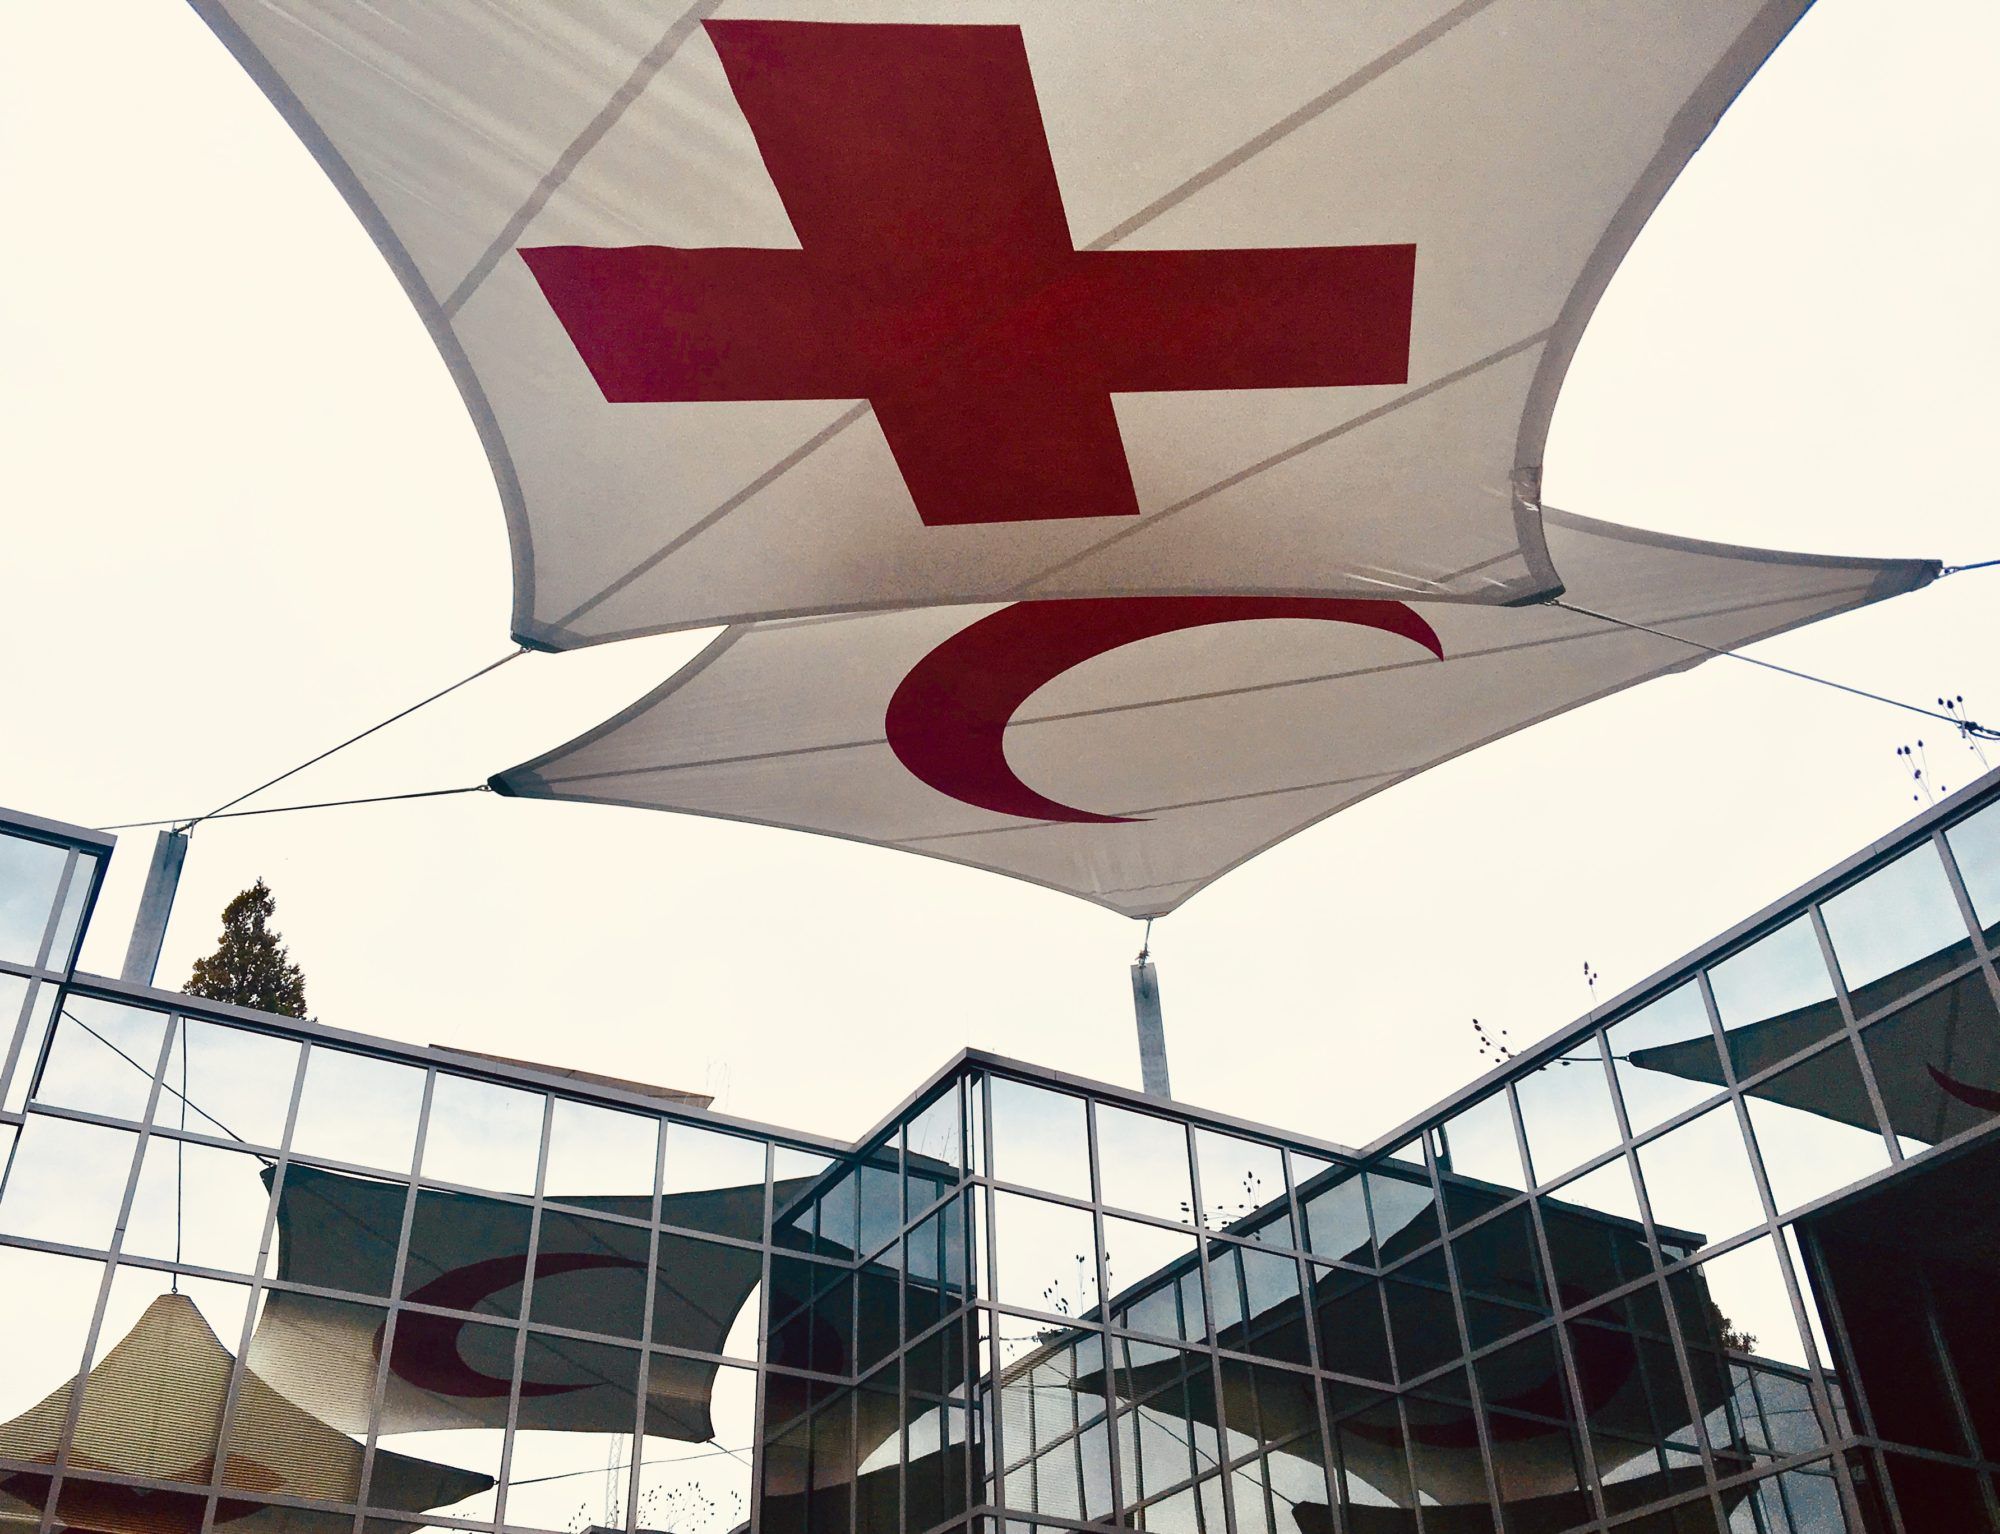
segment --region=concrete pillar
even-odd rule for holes
[[[1162,1012],[1156,969],[1149,959],[1142,958],[1131,965],[1131,977],[1138,1031],[1143,1090],[1148,1095],[1164,1099],[1171,1097]]]
[[[152,985],[190,839],[185,831],[163,830],[159,832],[120,978],[143,985]]]

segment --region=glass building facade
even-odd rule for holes
[[[11,1026],[0,1083],[1,1525],[127,1534],[440,1528],[736,1534],[1014,1534],[1120,1526],[1177,1534],[1350,1534],[1571,1531],[1907,1534],[2000,1528],[2000,1219],[1990,1211],[2000,1166],[2000,775],[1994,775],[1367,1149],[1353,1151],[968,1050],[855,1146],[736,1121],[678,1101],[439,1049],[417,1049],[69,972],[110,842],[25,816],[0,816],[0,1003]]]

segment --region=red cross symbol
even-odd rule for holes
[[[802,249],[541,246],[521,253],[608,402],[867,398],[927,525],[1137,514],[1136,495],[1110,400],[1114,393],[1405,383],[1407,376],[1415,246],[1080,252],[1074,249],[1019,28],[1003,26],[846,24],[710,19],[705,23]]]

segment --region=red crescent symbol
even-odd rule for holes
[[[1950,1096],[1985,1113],[2000,1113],[2000,1092],[1977,1087],[1964,1082],[1942,1071],[1934,1065],[1927,1064],[1926,1069],[1939,1088]]]
[[[435,1394],[472,1399],[506,1397],[510,1380],[481,1373],[466,1364],[459,1350],[459,1336],[469,1321],[404,1310],[400,1315],[390,1361],[392,1371],[408,1383]],[[468,1310],[495,1292],[521,1282],[523,1265],[519,1258],[499,1257],[479,1261],[443,1274],[406,1297],[413,1302]],[[577,1253],[544,1253],[535,1260],[534,1271],[537,1280],[570,1272],[609,1268],[643,1269],[644,1263],[607,1254]],[[570,1393],[592,1387],[588,1383],[564,1384],[523,1380],[520,1393],[524,1399]],[[375,1335],[375,1355],[380,1356],[384,1329],[379,1327]]]
[[[1412,639],[1442,660],[1442,642],[1424,618],[1401,601],[1211,595],[1207,597],[1139,597],[1033,601],[1011,605],[969,625],[924,656],[895,690],[884,718],[888,743],[906,769],[926,784],[967,804],[1023,819],[1093,824],[1119,824],[1142,818],[1098,814],[1054,802],[1023,783],[1007,764],[1002,738],[1015,713],[1033,692],[1083,662],[1137,641],[1197,627],[1263,619],[1301,619],[1367,626]]]

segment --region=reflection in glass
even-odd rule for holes
[[[1867,1027],[1860,1035],[1893,1129],[1908,1156],[2000,1115],[2000,1017],[1987,976],[1976,971]]]
[[[992,1148],[993,1176],[998,1179],[1084,1199],[1090,1198],[1089,1156],[1083,1099],[998,1076],[988,1078],[994,1144]]]
[[[508,1527],[575,1528],[580,1527],[623,1528],[630,1481],[630,1446],[638,1419],[639,1359],[638,1350],[530,1333],[526,1340],[522,1379],[567,1384],[584,1380],[605,1418],[622,1417],[623,1427],[592,1432],[574,1428],[516,1431],[512,1445],[506,1515]],[[747,1511],[718,1526],[732,1529]]]
[[[1802,1368],[1808,1362],[1772,1239],[1765,1236],[1700,1264],[1696,1270],[1716,1311],[1709,1324],[1713,1326],[1725,1351],[1755,1354],[1761,1358]]]
[[[1115,1305],[1114,1324],[1164,1337],[1198,1339],[1205,1335],[1195,1237],[1192,1233],[1106,1216],[1104,1222],[1105,1261]]]
[[[155,1134],[148,1142],[123,1243],[125,1254],[186,1262],[190,1265],[246,1274],[255,1272],[269,1205],[270,1162],[253,1155],[185,1142]]]
[[[531,1213],[526,1205],[425,1188],[418,1194],[403,1278],[402,1294],[420,1303],[510,1318],[517,1317],[527,1270]]]
[[[1618,1187],[1597,1190],[1586,1185],[1608,1180],[1629,1192],[1630,1182],[1622,1160],[1559,1189],[1541,1201],[1540,1211],[1554,1273],[1555,1295],[1566,1309],[1582,1305],[1652,1271],[1652,1255],[1635,1208],[1628,1214],[1597,1207],[1617,1202]],[[1595,1198],[1595,1203],[1582,1202],[1585,1196]]]
[[[1726,1102],[1638,1148],[1637,1154],[1654,1221],[1662,1243],[1690,1251],[1726,1238],[1764,1218],[1735,1114]]]
[[[1780,1214],[1887,1167],[1889,1156],[1851,1048],[1840,1043],[1753,1087],[1744,1098],[1775,1204]]]
[[[1314,1255],[1371,1266],[1375,1260],[1362,1177],[1358,1173],[1334,1170],[1299,1190],[1307,1234],[1307,1245]]]
[[[902,1223],[901,1189],[895,1149],[892,1144],[878,1147],[864,1154],[855,1174],[858,1205],[858,1231],[856,1251],[864,1255],[873,1255],[894,1238]]]
[[[539,1160],[544,1100],[540,1094],[441,1072],[435,1080],[423,1153],[423,1176],[428,1180],[521,1194],[533,1194]]]
[[[1002,1303],[1072,1317],[1081,1317],[1094,1309],[1098,1298],[1092,1218],[1090,1212],[1007,1192],[996,1192],[994,1199],[994,1244],[997,1275],[997,1299]]]
[[[1926,842],[1823,903],[1822,915],[1857,1017],[1864,1017],[1956,964],[1971,954],[1971,942],[1935,846]]]
[[[1209,1243],[1209,1274],[1215,1339],[1220,1346],[1301,1365],[1310,1365],[1297,1261],[1289,1256],[1228,1242],[1217,1241]]]
[[[133,1121],[144,1118],[161,1049],[167,1020],[164,1014],[89,997],[72,996],[62,1005],[35,1093],[37,1102]]]
[[[1379,1281],[1365,1274],[1310,1263],[1320,1365],[1326,1371],[1371,1380],[1389,1380],[1391,1373]]]
[[[1697,984],[1688,982],[1613,1026],[1606,1032],[1616,1077],[1632,1132],[1639,1135],[1681,1112],[1712,1098],[1720,1089],[1723,1077],[1707,1010]]]
[[[301,1052],[298,1041],[192,1018],[182,1018],[170,1048],[155,1122],[172,1123],[198,1133],[274,1148],[282,1143]]]
[[[233,1357],[243,1335],[248,1287],[186,1276],[176,1281],[156,1270],[122,1266],[115,1268],[86,1384],[72,1455],[114,1473],[206,1484],[215,1454]]]
[[[938,1098],[908,1121],[904,1131],[905,1213],[911,1217],[928,1207],[960,1181],[963,1167],[963,1107],[959,1085],[955,1082]]]
[[[717,1370],[712,1389],[710,1414],[713,1436],[705,1441],[664,1436],[654,1424],[636,1446],[640,1470],[634,1522],[639,1529],[686,1530],[690,1534],[729,1534],[749,1520],[750,1468],[755,1436],[755,1374],[751,1370],[724,1367]],[[509,1524],[514,1523],[514,1508],[510,1503]],[[652,1359],[657,1373],[661,1357]]]
[[[1515,1090],[1536,1182],[1546,1183],[1615,1147],[1621,1138],[1596,1038],[1592,1035],[1515,1081]]]
[[[551,1209],[542,1213],[529,1318],[539,1324],[600,1333],[636,1341],[641,1338],[645,1312],[650,1236],[643,1228]],[[719,1352],[725,1325],[719,1317],[703,1329],[708,1351]],[[681,1280],[686,1289],[701,1289],[689,1275]],[[677,1337],[656,1339],[698,1345]],[[755,1261],[755,1253],[744,1253],[746,1264]],[[724,1296],[714,1294],[718,1308]],[[725,1256],[737,1249],[721,1248]]]
[[[1454,1237],[1452,1251],[1465,1308],[1471,1347],[1477,1349],[1538,1322],[1549,1314],[1534,1229],[1526,1206],[1520,1206]]]
[[[1180,1123],[1098,1102],[1095,1111],[1103,1202],[1172,1221],[1193,1224],[1193,1200],[1189,1169],[1186,1127]]]
[[[0,833],[0,959],[27,966],[36,963],[51,917],[68,854],[67,848]]]
[[[1944,834],[1979,924],[1986,932],[1990,947],[2000,933],[2000,804],[1994,804],[1953,826]]]
[[[1398,1378],[1407,1381],[1431,1372],[1464,1352],[1450,1295],[1444,1288],[1394,1278],[1383,1281]]]
[[[661,1125],[655,1119],[559,1097],[552,1104],[547,1165],[544,1174],[544,1195],[567,1202],[588,1204],[605,1196],[650,1197],[654,1188]]]
[[[1395,1397],[1377,1396],[1356,1387],[1330,1383],[1325,1389],[1325,1407],[1333,1437],[1341,1497],[1351,1521],[1358,1523],[1379,1508],[1410,1508],[1416,1504],[1416,1492],[1412,1484],[1400,1409]],[[1383,1527],[1395,1527],[1384,1519]]]
[[[1810,917],[1801,916],[1708,971],[1728,1053],[1739,1078],[1807,1046],[1844,1026],[1832,983]]]
[[[42,982],[32,988],[33,993],[27,1003],[27,1017],[20,1023],[14,1066],[7,1082],[4,1103],[7,1112],[20,1112],[28,1099],[30,1087],[40,1070],[59,987]],[[18,1006],[0,1011],[0,1026],[15,1028],[20,1014]],[[12,979],[19,985],[17,977],[5,977],[0,984]]]
[[[292,1153],[406,1174],[411,1168],[425,1072],[405,1064],[316,1045],[310,1050],[292,1143]]]
[[[1229,1231],[1245,1238],[1293,1246],[1281,1150],[1275,1147],[1197,1127],[1194,1140],[1204,1226],[1211,1231]]]
[[[406,1185],[291,1163],[285,1169],[278,1203],[275,1272],[281,1280],[375,1296],[389,1295],[408,1194]],[[491,1255],[475,1244],[451,1265]],[[450,1202],[458,1197],[438,1194],[435,1200]],[[459,1301],[459,1308],[471,1308],[469,1302]]]
[[[663,1194],[739,1188],[762,1184],[766,1150],[760,1141],[676,1122],[666,1125],[667,1141],[662,1186]]]
[[[1548,1197],[1564,1204],[1607,1214],[1636,1223],[1640,1218],[1640,1209],[1634,1187],[1628,1158],[1620,1157],[1551,1191]]]
[[[92,855],[79,853],[63,898],[61,911],[49,949],[47,967],[52,970],[68,972],[75,960],[84,906],[89,897],[97,866],[97,859]]]
[[[1526,1188],[1515,1132],[1513,1115],[1504,1089],[1458,1113],[1437,1130],[1439,1171],[1512,1190]]]
[[[1440,1233],[1435,1200],[1427,1175],[1420,1167],[1404,1170],[1401,1166],[1383,1163],[1363,1174],[1372,1216],[1378,1260],[1387,1265],[1439,1239]]]
[[[31,1114],[21,1128],[0,1194],[0,1232],[77,1246],[101,1248],[107,1247],[126,1191],[137,1136],[122,1130]]]

